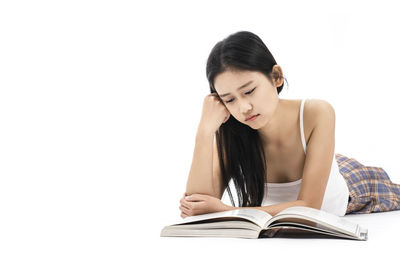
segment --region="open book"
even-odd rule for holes
[[[320,210],[308,207],[299,206],[290,207],[273,216],[264,211],[256,209],[242,208],[229,211],[218,212],[186,217],[179,223],[167,226],[162,229],[160,236],[165,237],[169,236],[204,237],[226,237],[249,238],[278,237],[321,237],[325,238],[329,237],[359,240],[367,240],[368,230],[358,225],[336,215]]]

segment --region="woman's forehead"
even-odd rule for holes
[[[214,83],[215,89],[217,90],[219,94],[230,93],[237,90],[238,89],[245,84],[250,82],[251,81],[255,82],[259,80],[260,78],[260,73],[255,71],[226,71],[216,76]]]

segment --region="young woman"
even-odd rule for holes
[[[247,207],[263,210],[273,215],[290,206],[308,206],[342,216],[349,213],[367,213],[400,209],[400,185],[392,183],[386,172],[382,168],[365,166],[354,159],[335,153],[335,113],[333,107],[326,101],[317,99],[299,100],[280,99],[279,95],[284,85],[283,72],[266,46],[258,36],[250,32],[242,31],[231,35],[216,44],[209,55],[206,71],[211,93],[204,98],[202,116],[198,127],[193,159],[184,196],[180,201],[181,218],[189,216]],[[231,191],[228,184],[232,178],[238,195],[239,207],[235,207]],[[222,195],[226,189],[234,206],[228,206],[221,201]]]

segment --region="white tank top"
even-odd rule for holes
[[[345,179],[341,174],[334,154],[329,177],[322,204],[320,209],[339,216],[343,216],[345,215],[348,203],[349,191]],[[301,178],[293,182],[285,183],[265,183],[265,192],[262,206],[266,206],[284,202],[297,200],[301,185],[302,178]],[[305,154],[306,152],[306,145],[303,124],[303,112],[305,99],[303,99],[301,103],[300,112],[300,127],[301,139]]]

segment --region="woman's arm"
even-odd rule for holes
[[[193,157],[191,167],[188,178],[186,188],[186,195],[190,195],[195,193],[208,195],[212,196],[216,196],[214,189],[212,185],[213,159],[213,146],[214,134],[210,132],[202,131],[201,130],[197,132]]]
[[[213,137],[213,135],[203,134],[201,133],[197,135],[195,150],[193,158],[192,165],[187,184],[186,191],[180,202],[181,217],[183,218],[194,215],[227,210],[228,206],[221,202],[221,198],[226,187],[222,180],[216,141]],[[210,175],[209,165],[211,161],[211,170],[212,174]],[[212,152],[209,151],[210,141],[212,148]],[[196,198],[198,195],[200,199]]]
[[[192,194],[194,195],[184,197],[180,200],[181,204],[182,217],[184,218],[187,216],[199,215],[214,212],[225,211],[239,209],[247,208],[254,209],[258,209],[266,212],[273,216],[285,209],[290,207],[297,206],[305,206],[312,207],[308,204],[302,200],[291,201],[267,206],[247,207],[233,207],[225,204],[219,199],[208,195],[198,194]]]
[[[186,195],[190,195],[195,193],[208,195],[216,197],[221,197],[222,185],[219,172],[218,156],[213,156],[217,151],[215,142],[213,148],[214,136],[219,127],[229,119],[230,114],[216,93],[211,93],[204,98],[202,116],[197,130],[195,146],[191,167],[186,187]]]

